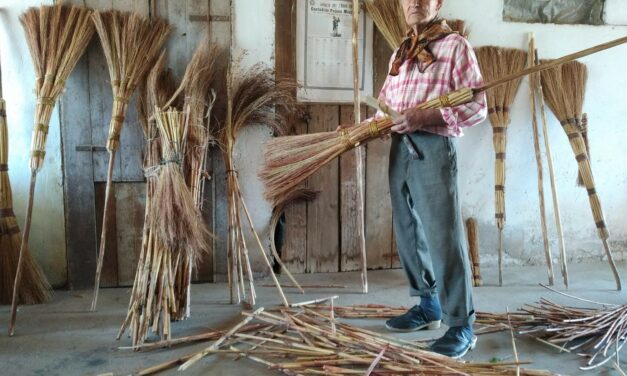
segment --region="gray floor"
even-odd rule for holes
[[[0,333],[0,375],[94,375],[111,372],[117,375],[125,375],[166,360],[172,359],[207,346],[203,344],[145,353],[137,353],[117,348],[131,344],[127,337],[118,342],[114,338],[126,311],[129,289],[103,289],[100,294],[99,310],[95,313],[88,312],[92,291],[58,291],[52,302],[45,305],[20,307],[17,331],[15,338],[7,338],[3,329]],[[411,306],[414,302],[408,297],[404,276],[400,270],[369,272],[370,293],[366,295],[360,293],[359,273],[305,275],[297,277],[303,283],[318,283],[347,285],[344,289],[313,290],[305,295],[290,292],[288,298],[292,303],[332,295],[341,295],[337,305],[373,303]],[[483,311],[504,312],[506,308],[514,310],[524,303],[531,303],[544,296],[562,304],[579,305],[583,303],[553,293],[537,285],[546,282],[546,269],[539,267],[513,267],[506,269],[504,287],[494,287],[497,276],[494,270],[484,271],[484,280],[488,286],[475,289],[476,308]],[[228,304],[227,286],[223,284],[193,285],[192,319],[173,325],[174,337],[200,333],[209,329],[225,328],[238,320],[239,307]],[[613,290],[614,284],[608,266],[604,264],[581,264],[570,266],[571,287],[567,292],[581,297],[609,303],[622,304],[627,302],[627,293]],[[532,368],[552,370],[557,373],[570,375],[585,374],[618,375],[617,371],[606,368],[586,373],[579,371],[579,360],[576,355],[562,353],[528,338],[518,337],[517,344],[520,360],[533,361]],[[235,362],[226,356],[214,356],[205,359],[188,371],[187,375],[273,375],[277,373],[245,360]],[[493,358],[512,359],[511,340],[507,332],[480,336],[477,348],[467,356],[466,360],[487,361]],[[273,287],[258,287],[259,305],[269,306],[279,303],[279,298]],[[382,320],[350,320],[352,324],[385,333]],[[403,334],[404,339],[423,339],[436,337],[442,333],[443,329],[438,331]],[[4,306],[0,308],[0,329],[7,326],[9,308]],[[626,264],[620,264],[619,268],[627,284]],[[178,374],[173,371],[165,374]],[[621,363],[626,370],[627,364]]]

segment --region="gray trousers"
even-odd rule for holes
[[[443,313],[443,322],[449,326],[461,326],[472,324],[475,318],[472,297],[472,289],[469,264],[458,196],[456,140],[451,138],[423,132],[416,132],[408,135],[418,153],[418,158],[409,154],[407,147],[399,135],[393,135],[390,156],[389,181],[393,212],[393,226],[402,266],[409,280],[411,296],[430,296],[438,294]]]

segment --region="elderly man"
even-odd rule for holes
[[[386,327],[393,331],[411,331],[438,328],[442,319],[449,328],[445,335],[430,346],[433,351],[455,358],[461,357],[477,343],[472,328],[475,315],[472,298],[472,289],[457,187],[457,167],[456,138],[462,135],[462,129],[483,122],[487,112],[484,94],[478,95],[469,104],[438,110],[418,110],[416,105],[463,87],[476,87],[482,85],[482,79],[473,50],[464,38],[450,29],[437,15],[444,0],[400,0],[409,30],[406,38],[391,58],[389,74],[378,97],[403,115],[393,125],[389,175],[390,191],[394,215],[394,229],[401,262],[410,284],[410,296],[420,296],[420,303],[404,314],[386,321]]]

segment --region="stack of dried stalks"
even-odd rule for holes
[[[31,174],[29,194],[25,223],[15,278],[10,322],[9,327],[9,335],[13,335],[14,331],[18,301],[17,297],[20,290],[21,274],[30,232],[37,174],[43,166],[49,124],[53,109],[65,86],[65,83],[88,44],[93,35],[94,29],[90,16],[91,10],[81,7],[58,5],[27,9],[20,19],[25,32],[36,75],[35,93],[37,97],[33,135],[32,137],[30,166]]]
[[[13,209],[12,191],[8,171],[8,156],[9,152],[8,129],[6,118],[6,106],[2,94],[1,70],[0,72],[0,275],[0,304],[10,304],[12,295],[15,275],[17,267],[22,237]],[[22,281],[17,298],[19,304],[38,304],[47,301],[50,297],[51,288],[39,265],[26,247],[24,252]]]
[[[502,285],[503,275],[503,244],[502,235],[505,224],[505,167],[507,136],[507,128],[510,122],[510,109],[519,87],[521,79],[511,81],[506,84],[492,89],[486,92],[489,116],[493,131],[493,143],[495,151],[495,215],[499,236],[499,284]],[[487,81],[493,81],[524,69],[527,63],[527,53],[521,50],[490,46],[476,48],[476,53],[483,78]]]
[[[217,353],[231,354],[240,357],[244,357],[287,375],[308,374],[359,374],[363,375],[390,374],[450,375],[469,374],[497,375],[553,375],[549,372],[523,369],[516,370],[525,362],[493,363],[476,363],[459,361],[434,353],[425,351],[423,346],[411,342],[386,337],[376,333],[336,321],[332,313],[320,311],[309,306],[305,306],[295,309],[286,309],[278,313],[270,313],[261,308],[252,313],[244,313],[245,319],[203,350],[141,371],[139,375],[149,375],[180,365],[179,370],[186,370],[202,358]],[[241,329],[253,320],[267,326],[251,333],[243,333]]]
[[[115,155],[120,143],[120,135],[124,121],[129,100],[136,88],[144,80],[149,69],[153,66],[166,39],[170,32],[170,27],[166,21],[158,19],[146,19],[135,13],[123,12],[113,10],[104,12],[94,12],[92,18],[100,39],[109,70],[113,99],[112,115],[109,127],[109,133],[106,146],[109,153],[109,160],[102,227],[95,281],[94,292],[91,309],[95,311],[97,303],[100,278],[106,247],[106,242],[110,213],[110,201],[112,197],[112,177]]]
[[[559,120],[569,140],[577,161],[579,173],[586,187],[595,224],[598,234],[602,241],[606,255],[616,282],[617,290],[621,290],[621,280],[616,268],[608,241],[609,233],[605,221],[601,203],[596,190],[589,157],[586,150],[586,145],[583,135],[584,130],[581,126],[585,93],[585,87],[587,79],[587,70],[584,64],[577,62],[570,62],[559,67],[542,72],[541,77],[543,92],[552,111]]]
[[[227,80],[228,99],[226,121],[219,137],[227,175],[227,197],[229,209],[228,268],[228,277],[231,303],[249,299],[248,303],[254,305],[256,296],[252,271],[240,215],[243,210],[262,256],[280,293],[283,303],[287,306],[288,302],[274,273],[269,259],[256,231],[241,192],[234,158],[234,154],[237,138],[242,129],[251,125],[264,124],[271,128],[278,135],[284,135],[288,133],[286,117],[295,110],[296,104],[293,92],[297,84],[290,80],[276,80],[272,78],[272,72],[258,63],[234,79],[232,70],[230,68]],[[298,284],[281,262],[278,253],[273,249],[273,256],[294,284]],[[245,277],[247,277],[249,286],[249,296],[246,292]]]

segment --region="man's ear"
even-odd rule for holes
[[[437,6],[437,10],[439,11],[443,5],[443,1],[445,0],[438,0]]]

